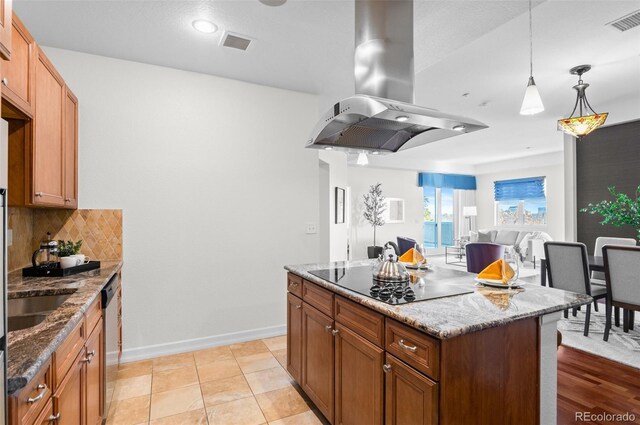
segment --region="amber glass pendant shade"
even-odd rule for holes
[[[558,130],[562,131],[575,137],[582,137],[588,135],[602,125],[603,125],[607,118],[608,113],[604,113],[600,114],[596,114],[587,116],[583,116],[558,120]]]

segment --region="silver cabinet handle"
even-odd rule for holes
[[[416,352],[417,348],[416,346],[410,346],[405,344],[404,340],[401,339],[399,342],[399,346],[403,349],[412,352]]]
[[[294,288],[295,288],[299,285],[298,284],[297,282],[290,282],[289,285],[289,287]]]
[[[390,373],[392,369],[392,366],[389,364],[384,364],[383,367],[383,371],[386,373]]]
[[[7,77],[3,77],[1,81],[3,85],[7,86],[8,84],[8,79]]]
[[[71,198],[65,198],[65,202],[71,202]]]
[[[93,351],[87,353],[87,356],[81,361],[84,362],[91,363],[92,359],[95,355],[95,350],[91,350]]]
[[[35,195],[37,197],[41,197],[43,196],[43,192],[36,192]]]
[[[325,329],[328,333],[329,332],[332,330],[332,325],[327,325],[326,327],[325,325]]]
[[[54,422],[59,420],[60,418],[60,413],[55,414],[57,415],[52,415],[47,418],[48,421],[50,422]]]
[[[339,334],[339,330],[336,329],[331,331],[333,336],[337,336]]]
[[[42,390],[37,396],[32,398],[28,398],[27,401],[30,405],[44,398],[45,395],[48,389],[46,384],[39,384],[35,389]]]
[[[302,305],[296,305],[296,309],[301,309],[302,307]]]

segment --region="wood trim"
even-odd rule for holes
[[[326,315],[333,318],[334,315],[333,308],[334,293],[308,281],[304,280],[302,291],[302,296],[303,300],[313,306]]]
[[[440,408],[440,424],[447,425],[466,423],[470,417],[477,423],[535,425],[539,424],[540,399],[538,343],[539,339],[539,323],[537,318],[519,320],[502,326],[468,334],[442,341],[441,347]]]
[[[340,296],[336,295],[334,303],[335,320],[347,326],[357,334],[380,347],[384,347],[385,324],[385,320],[383,315]]]

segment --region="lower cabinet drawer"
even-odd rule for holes
[[[391,319],[387,319],[386,324],[386,328],[385,345],[386,351],[420,371],[435,380],[439,380],[439,368],[440,346],[439,341],[425,334]]]
[[[10,400],[10,410],[16,409],[16,414],[12,411],[10,417],[19,419],[21,425],[30,425],[35,423],[40,413],[50,400],[52,393],[52,375],[51,362],[42,367],[42,369],[30,382],[26,387],[20,390],[19,394]]]
[[[305,280],[304,283],[302,293],[302,299],[307,303],[311,305],[321,312],[330,317],[333,318],[334,314],[333,313],[334,296],[332,292],[317,285]]]
[[[302,298],[302,278],[298,276],[288,272],[287,279],[287,291],[295,295],[300,298]]]
[[[384,347],[384,337],[385,321],[383,315],[340,296],[335,296],[334,316],[336,321],[347,326],[360,336],[366,339],[380,347]]]

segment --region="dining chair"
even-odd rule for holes
[[[467,271],[471,273],[479,273],[492,263],[504,257],[505,246],[492,243],[473,242],[475,243],[469,243],[465,245],[465,253],[466,257]]]
[[[595,243],[594,256],[603,256],[602,250],[603,246],[607,245],[630,246],[636,246],[636,240],[632,238],[603,237],[598,237]],[[597,285],[606,286],[605,277],[605,273],[601,272],[593,271],[591,274],[591,284]]]
[[[586,244],[581,243],[559,242],[545,242],[544,247],[547,266],[549,287],[555,288],[578,293],[590,295],[594,300],[605,298],[607,291],[606,287],[596,286],[591,286],[589,273]],[[584,335],[588,337],[591,309],[591,304],[586,305],[586,314],[584,331]],[[568,310],[565,310],[564,314],[566,319],[568,316]]]
[[[399,255],[406,253],[409,249],[414,248],[417,242],[413,239],[406,237],[397,236],[397,243],[399,250]]]
[[[628,332],[629,329],[633,329],[633,319],[634,311],[640,311],[640,247],[606,245],[603,248],[603,254],[605,270],[605,276],[607,292],[606,305],[607,316],[603,341],[607,341],[611,327],[611,308],[616,307],[624,308],[624,313],[623,326],[624,332]]]

